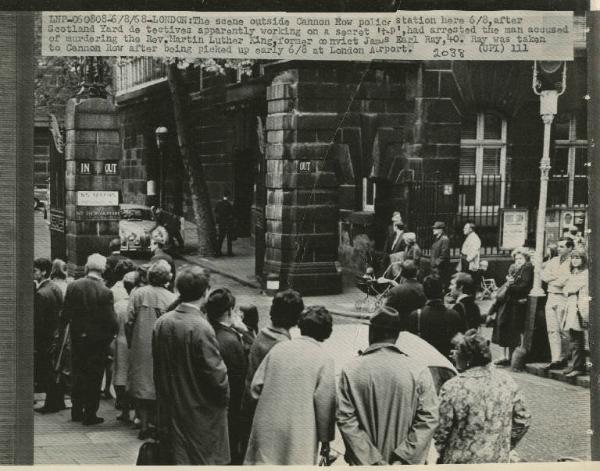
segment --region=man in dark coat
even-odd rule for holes
[[[244,390],[246,373],[248,365],[243,343],[242,334],[233,326],[232,311],[235,305],[235,298],[227,288],[218,288],[211,292],[205,305],[205,310],[209,320],[214,329],[219,345],[219,349],[225,363],[230,387],[230,398],[228,410],[228,426],[232,465],[242,465],[244,456],[242,453],[240,440],[242,427],[241,418],[241,403]]]
[[[450,285],[450,294],[456,301],[452,309],[456,311],[461,317],[465,325],[465,331],[471,329],[478,329],[481,323],[481,315],[480,310],[475,301],[475,283],[471,275],[462,272],[456,274],[452,279]]]
[[[34,281],[37,286],[34,297],[34,386],[36,392],[46,392],[46,404],[42,407],[35,410],[40,413],[55,412],[64,408],[64,401],[62,406],[52,403],[53,390],[55,386],[51,348],[59,323],[59,317],[63,302],[62,292],[58,286],[49,279],[52,266],[51,261],[45,258],[36,258],[34,262],[33,275]]]
[[[100,392],[107,350],[118,331],[118,323],[114,308],[114,300],[112,291],[106,287],[102,275],[106,266],[106,257],[96,253],[89,256],[85,268],[86,276],[69,284],[66,293],[63,314],[65,322],[71,322],[73,384],[71,420],[80,421],[85,425],[91,425],[102,423],[104,419],[96,415],[99,407]]]
[[[151,209],[154,215],[156,223],[157,223],[154,229],[162,225],[165,228],[174,247],[176,241],[180,250],[184,247],[184,241],[181,232],[181,219],[175,214],[167,211],[162,208],[154,207],[154,205]]]
[[[407,260],[402,263],[401,281],[398,285],[391,289],[386,301],[386,305],[391,307],[401,313],[409,313],[424,306],[426,301],[426,298],[424,293],[422,284],[418,282],[416,278],[418,270],[415,264],[412,260]]]
[[[234,217],[234,211],[233,206],[229,200],[230,194],[228,190],[224,191],[222,200],[218,201],[215,207],[215,221],[217,228],[217,254],[218,256],[222,255],[222,244],[226,236],[227,238],[227,248],[229,257],[233,255],[232,248]]]
[[[220,353],[216,335],[201,308],[204,304],[208,282],[203,269],[197,266],[190,266],[180,270],[176,282],[181,302],[176,309],[161,316],[155,323],[152,340],[154,376],[159,414],[159,433],[163,464],[208,465],[225,465],[230,463],[230,453],[227,420],[227,408],[229,400],[229,385],[226,366]]]
[[[430,260],[431,272],[438,275],[440,279],[444,290],[448,288],[451,273],[450,250],[450,241],[448,237],[445,233],[445,223],[440,221],[436,221],[432,228],[435,239],[431,247]]]
[[[443,291],[440,279],[432,276],[427,276],[422,284],[427,301],[423,308],[412,312],[408,319],[408,330],[412,333],[420,337],[438,350],[445,357],[449,358],[452,347],[451,341],[458,332],[465,332],[465,325],[461,317],[456,311],[446,308],[443,301]]]
[[[115,238],[110,241],[109,246],[109,254],[106,260],[106,267],[105,271],[103,275],[106,282],[107,287],[111,288],[115,283],[121,279],[115,272],[118,262],[127,258],[120,253],[121,242],[119,238]]]

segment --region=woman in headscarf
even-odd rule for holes
[[[456,335],[454,357],[460,374],[444,383],[440,391],[440,422],[434,437],[435,446],[440,456],[438,462],[445,464],[497,463],[508,463],[512,450],[528,430],[530,417],[517,386],[508,373],[494,367],[491,363],[491,354],[488,340],[479,335],[474,328],[463,334]]]
[[[136,413],[141,422],[140,439],[150,438],[151,434],[149,425],[154,416],[156,396],[154,382],[152,350],[152,335],[154,324],[158,318],[163,315],[177,296],[165,287],[171,282],[171,268],[166,260],[159,260],[150,266],[148,270],[148,285],[138,288],[131,293],[128,308],[128,320],[126,326],[127,343],[130,347],[129,356],[128,389],[130,396],[134,399],[136,407]]]
[[[504,348],[504,357],[495,363],[500,366],[510,366],[514,350],[521,344],[521,336],[524,331],[528,296],[533,284],[533,267],[530,261],[530,256],[526,249],[520,248],[513,251],[512,255],[514,262],[509,268],[505,285],[499,289],[496,300],[488,315],[496,314],[495,320],[489,319],[493,326],[492,342]]]

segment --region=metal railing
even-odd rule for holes
[[[474,177],[461,177],[457,186],[436,180],[414,182],[411,187],[410,230],[416,233],[418,243],[426,255],[433,241],[432,224],[436,221],[443,221],[447,227],[447,233],[450,239],[452,255],[458,256],[464,239],[463,228],[466,222],[474,222],[477,226],[477,232],[482,242],[482,255],[505,255],[509,252],[501,250],[499,246],[501,207],[529,209],[528,230],[529,237],[534,237],[539,189],[539,179],[502,180],[499,176],[490,175],[478,178]],[[578,176],[570,186],[567,177],[551,177],[549,183],[548,208],[587,207],[587,176]]]
[[[118,59],[115,65],[115,84],[117,96],[167,79],[167,65],[161,58],[147,57],[135,57],[124,60]]]

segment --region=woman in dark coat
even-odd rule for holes
[[[504,348],[504,358],[495,362],[498,366],[506,366],[510,365],[514,349],[521,344],[521,336],[524,332],[527,307],[527,298],[533,284],[533,266],[530,261],[530,254],[524,249],[516,249],[512,255],[514,262],[509,268],[505,286],[499,290],[500,295],[490,310],[490,315],[497,314],[493,325],[492,342]]]

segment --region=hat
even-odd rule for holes
[[[446,227],[445,223],[440,221],[436,221],[432,227],[434,229],[445,229]]]
[[[397,310],[391,307],[387,306],[383,306],[370,318],[369,325],[377,327],[392,329],[400,329],[401,325],[401,322],[399,314]]]
[[[397,212],[394,212],[392,217],[391,220],[394,223],[399,223],[401,224],[403,222],[402,219],[400,212],[396,211]]]
[[[412,232],[408,232],[404,234],[404,238],[406,242],[416,242],[416,234]]]

